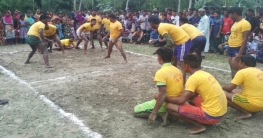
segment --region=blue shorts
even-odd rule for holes
[[[236,56],[238,53],[240,49],[240,47],[228,47],[227,54],[228,57],[236,57]]]
[[[191,40],[189,39],[188,41],[182,44],[178,45],[175,46],[174,52],[173,56],[177,56],[177,61],[183,61],[183,57],[188,54],[189,51],[191,47]]]
[[[200,52],[204,51],[206,43],[206,37],[204,36],[197,36],[196,38],[192,40],[192,44],[190,50],[192,52]]]

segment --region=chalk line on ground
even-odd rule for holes
[[[214,67],[203,65],[201,66],[204,68],[213,69],[225,72],[231,73],[231,71],[229,70],[222,69]],[[143,54],[137,53],[130,51],[125,51],[128,53],[135,55],[149,57],[154,58],[158,58],[153,56]]]
[[[73,113],[70,113],[66,112],[55,104],[55,103],[50,100],[44,95],[41,94],[34,88],[28,83],[24,80],[21,79],[12,72],[9,70],[5,68],[1,65],[0,66],[1,72],[8,76],[9,77],[17,81],[22,84],[23,84],[33,91],[34,93],[38,95],[41,100],[50,107],[57,112],[62,116],[68,118],[70,120],[79,127],[79,129],[83,131],[84,133],[93,138],[102,138],[102,135],[98,133],[93,131],[88,127],[84,125],[82,120],[78,119]]]

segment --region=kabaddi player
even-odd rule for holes
[[[189,51],[189,54],[192,54],[194,51],[199,58],[200,64],[201,67],[202,59],[202,54],[201,56],[202,50],[203,52],[206,44],[206,37],[194,26],[188,23],[188,19],[186,18],[180,18],[179,21],[180,26],[190,37],[192,41],[191,47]]]
[[[109,17],[111,23],[110,24],[110,32],[102,39],[105,40],[110,36],[109,43],[108,54],[105,58],[104,56],[105,60],[106,58],[110,58],[110,54],[111,56],[113,46],[116,45],[117,49],[121,52],[121,54],[123,57],[125,61],[126,64],[127,62],[126,54],[122,46],[122,41],[123,29],[122,25],[118,20],[117,22],[117,18],[116,15],[112,14],[110,14]]]
[[[236,117],[241,119],[250,117],[253,115],[250,113],[255,113],[261,111],[263,108],[263,73],[260,69],[256,68],[256,60],[253,56],[249,55],[243,55],[240,60],[239,65],[240,70],[237,72],[230,84],[222,88],[226,91],[226,96],[228,100],[228,105],[233,108],[239,111],[240,111],[240,114]],[[240,85],[243,87],[241,89],[237,89],[235,88]]]
[[[166,43],[165,47],[169,47],[174,49],[174,53],[172,61],[172,65],[177,66],[177,61],[179,61],[179,66],[180,66],[183,73],[184,79],[185,81],[185,74],[186,74],[184,70],[183,57],[185,55],[188,53],[191,46],[191,40],[188,34],[181,28],[175,25],[171,24],[164,23],[160,23],[160,21],[158,17],[156,16],[150,16],[148,20],[150,24],[153,29],[157,29],[160,35],[162,35]]]
[[[197,55],[185,55],[184,58],[185,69],[187,73],[191,74],[185,85],[185,89],[180,96],[177,97],[165,98],[168,103],[166,106],[167,111],[173,116],[183,120],[190,123],[195,126],[187,131],[192,134],[198,133],[206,130],[206,127],[201,124],[206,124],[211,125],[219,122],[227,111],[227,101],[226,96],[222,88],[216,79],[210,74],[206,72],[201,70],[199,65],[200,61]],[[186,104],[187,101],[193,105]],[[192,104],[190,100],[194,102]]]
[[[167,112],[165,107],[166,103],[165,100],[166,98],[180,96],[182,92],[183,88],[183,76],[180,70],[171,64],[171,62],[173,55],[173,50],[169,48],[165,47],[161,47],[163,48],[160,48],[156,51],[158,59],[159,64],[161,65],[161,69],[158,70],[155,75],[154,81],[158,89],[158,94],[154,96],[156,98],[152,100],[135,106],[134,109],[134,116],[136,117],[145,118],[149,118],[149,122],[154,122],[157,116],[157,114],[163,114]],[[163,119],[163,125],[167,125],[167,119]]]
[[[78,28],[76,32],[79,40],[78,41],[76,47],[76,49],[79,49],[79,45],[82,41],[82,40],[86,41],[84,43],[84,54],[87,54],[88,41],[89,41],[86,35],[87,32],[90,32],[91,37],[90,35],[91,39],[93,36],[94,25],[96,24],[96,19],[92,19],[90,23],[85,23]]]
[[[233,21],[235,22],[231,28],[231,34],[228,40],[228,43],[229,47],[227,51],[227,53],[229,64],[231,69],[232,77],[233,78],[238,70],[238,63],[242,55],[244,54],[246,47],[249,35],[250,35],[251,26],[249,22],[245,20],[242,16],[242,8],[240,7],[231,7],[228,12]]]
[[[109,33],[110,27],[110,21],[108,15],[108,13],[106,13],[106,15],[104,19],[102,21],[101,29],[102,31],[102,35],[104,39],[104,35],[105,36]],[[108,48],[108,45],[107,40],[104,40],[104,42],[107,48]]]
[[[25,64],[29,64],[31,59],[37,50],[38,48],[43,54],[43,55],[45,63],[45,67],[48,68],[52,68],[49,63],[47,46],[47,42],[44,36],[45,23],[46,25],[49,17],[46,15],[41,15],[39,19],[40,21],[37,22],[31,26],[27,34],[27,42],[30,46],[32,50],[28,56],[27,60],[26,60]]]
[[[74,38],[69,38],[71,39],[66,39],[60,40],[61,43],[64,49],[70,49],[75,48]],[[56,42],[55,46],[56,44],[56,47],[58,47]],[[59,50],[61,50],[60,47]]]

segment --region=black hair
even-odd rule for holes
[[[96,19],[91,19],[91,22],[95,21],[96,23]]]
[[[256,67],[256,62],[257,62],[255,58],[253,56],[249,55],[245,55],[241,56],[241,63],[244,63],[246,66],[251,67]]]
[[[173,55],[173,50],[169,48],[165,47],[160,47],[162,48],[157,49],[156,53],[162,58],[163,62],[167,63],[171,63]]]
[[[107,17],[114,19],[116,19],[116,15],[115,14],[111,14]]]
[[[189,66],[193,69],[197,69],[200,68],[200,60],[198,56],[197,55],[189,54],[187,55],[186,55],[183,57],[184,61],[185,64]]]
[[[221,12],[216,10],[214,13],[221,14]]]
[[[20,14],[20,18],[24,18],[26,16],[22,14],[21,16]]]
[[[215,11],[215,9],[216,8],[212,7],[209,9]]]
[[[180,18],[179,21],[184,23],[188,23],[188,19],[186,18]]]
[[[189,11],[194,11],[196,9],[194,8],[190,8]]]
[[[253,13],[254,13],[254,10],[253,9],[249,9],[246,11]]]
[[[160,24],[160,20],[158,16],[149,16],[148,21],[153,23],[156,24]]]
[[[162,12],[161,15],[165,17],[167,17],[167,13],[166,12]]]
[[[39,19],[40,21],[46,19],[48,19],[50,17],[46,15],[41,15]]]
[[[239,7],[231,7],[228,11],[229,14],[234,14],[235,13],[240,16],[242,16],[242,13],[243,9]]]

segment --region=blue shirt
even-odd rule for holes
[[[163,23],[169,23],[169,20],[167,18],[161,21]]]
[[[159,34],[160,33],[156,33],[154,29],[151,33],[151,38],[156,40],[157,38],[158,40]]]
[[[216,17],[213,21],[212,26],[213,26],[212,31],[212,35],[217,36],[218,32],[219,32],[220,26],[224,25],[223,24],[223,22],[221,18],[216,19]]]
[[[193,24],[198,24],[201,18],[202,17],[199,16],[195,17],[190,18],[189,22],[190,20],[190,24],[195,25]]]

